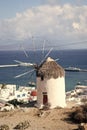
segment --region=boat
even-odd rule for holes
[[[75,67],[69,67],[64,69],[66,70],[64,71],[67,71],[78,72],[82,70],[82,69]]]

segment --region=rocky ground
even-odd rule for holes
[[[21,108],[13,110],[9,112],[0,112],[0,126],[5,124],[8,125],[10,130],[14,130],[16,128],[17,130],[17,125],[22,125],[23,127],[22,128],[21,130],[25,129],[28,130],[76,130],[78,127],[78,125],[74,124],[69,120],[68,116],[68,112],[72,111],[72,109],[70,108],[57,108],[49,110],[40,110],[34,107],[30,107],[26,106],[27,107],[22,106]],[[26,123],[26,127],[23,126],[24,124],[25,125]]]

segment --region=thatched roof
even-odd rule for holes
[[[61,77],[65,75],[65,71],[64,70],[60,65],[55,62],[55,60],[53,60],[53,59],[49,57],[49,59],[48,57],[46,61],[44,61],[44,62],[39,68],[37,72],[37,77],[41,77],[42,80],[45,78],[51,79],[49,78],[55,78],[55,79],[59,77]]]

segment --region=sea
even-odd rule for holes
[[[43,52],[42,50],[31,51],[31,50],[25,52],[23,51],[0,51],[0,65],[5,65],[18,64],[14,61],[17,60],[23,62],[35,63],[36,64],[40,65],[40,63],[48,57],[48,56],[56,60],[57,59],[59,60],[55,61],[64,68],[69,67],[77,67],[83,69],[87,69],[87,50],[86,49],[82,50],[55,50],[51,51],[49,55],[46,55],[50,52],[47,50]],[[10,67],[0,68],[0,84],[16,84],[18,86],[28,86],[29,84],[29,82],[36,82],[36,74],[34,68],[30,67],[26,67],[20,66],[22,67]],[[65,74],[65,87],[66,91],[69,91],[74,89],[77,84],[79,82],[84,85],[87,85],[87,72],[72,72],[66,71]],[[15,76],[19,75],[26,72],[30,72],[29,73],[18,78],[15,78]],[[31,72],[29,71],[34,70]]]

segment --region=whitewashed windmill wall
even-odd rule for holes
[[[66,106],[65,97],[65,72],[63,68],[59,65],[52,59],[50,57],[38,68],[37,73],[37,105],[39,108],[43,108],[43,107],[48,105],[50,109],[51,108],[54,108],[59,106],[60,107],[64,107]]]

